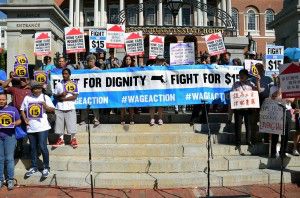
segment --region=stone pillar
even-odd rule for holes
[[[182,7],[181,7],[178,13],[177,18],[177,24],[178,26],[182,26]]]
[[[207,23],[208,23],[207,12],[205,11],[203,11],[203,26],[208,26]],[[203,0],[203,3],[206,4],[207,4],[207,0]]]
[[[198,24],[198,9],[193,7],[193,26],[197,26]]]
[[[69,0],[69,18],[71,28],[73,25],[74,17],[73,12],[74,14],[74,0]]]
[[[215,18],[216,24],[217,26],[221,26],[221,20],[219,20],[216,16]],[[220,9],[221,9],[221,4],[220,0],[217,0],[217,8]]]
[[[74,25],[75,27],[79,27],[79,12],[80,4],[80,0],[75,0],[75,14]]]
[[[227,13],[231,16],[232,16],[232,7],[231,0],[226,0],[227,6],[226,4],[227,9]]]
[[[221,3],[221,9],[225,12],[227,12],[226,7],[226,0],[222,0]],[[226,26],[225,25],[222,21],[222,26]],[[224,20],[224,19],[223,18],[223,20]]]
[[[106,5],[105,0],[101,0],[100,3],[100,11],[101,15],[100,20],[100,26],[103,27],[106,23],[106,11],[105,7]]]
[[[124,0],[119,0],[119,5],[120,11],[124,10]]]
[[[197,16],[198,26],[203,26],[203,12],[199,7],[197,11]],[[201,2],[201,0],[198,0],[198,2]]]
[[[83,0],[80,1],[80,5],[79,20],[79,26],[82,27],[84,26],[84,22],[83,7]]]
[[[144,12],[142,11],[140,12],[139,13],[139,26],[144,26]],[[139,0],[139,4],[142,4],[143,2],[143,0]]]
[[[99,26],[99,0],[94,0],[94,27],[95,27]]]
[[[161,0],[158,4],[157,16],[159,17],[157,17],[158,21],[158,26],[162,26],[163,24],[163,19],[162,21],[163,17],[163,8]]]

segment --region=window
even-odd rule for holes
[[[145,16],[146,20],[146,25],[156,25],[156,13],[155,15],[156,11],[155,8],[147,8],[145,14],[146,12],[146,18]]]
[[[173,25],[173,18],[170,10],[168,9],[170,8],[165,7],[163,11],[164,11],[163,20],[164,25]]]
[[[247,14],[248,14],[248,30],[256,30],[256,21],[255,17],[256,19],[255,12],[253,10],[249,10]]]
[[[138,15],[136,7],[132,6],[134,5],[129,5],[128,8],[127,17],[126,15],[128,25],[138,25]]]
[[[86,8],[84,11],[84,26],[94,26],[94,10],[91,8]]]
[[[110,5],[109,8],[109,23],[114,24],[118,23],[118,19],[119,7],[118,5]]]
[[[182,25],[185,26],[191,26],[191,15],[192,17],[191,8],[189,7],[182,7]]]
[[[273,23],[274,17],[274,12],[271,10],[267,10],[265,14],[266,28],[266,30],[268,30],[272,31],[273,29],[269,27],[269,25],[272,21]]]
[[[249,34],[247,33],[249,32],[253,33],[255,35],[259,35],[259,15],[257,11],[255,9],[251,8],[246,12],[245,17],[245,35]]]
[[[233,22],[234,24],[232,25],[236,26],[237,30],[238,28],[238,23],[239,19],[238,16],[239,18],[238,10],[234,8],[232,8],[232,16]]]

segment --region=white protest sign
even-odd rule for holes
[[[170,46],[170,65],[180,65],[191,64],[195,64],[195,56],[194,43],[192,42],[190,43],[171,43]]]
[[[66,27],[65,30],[65,37],[66,49],[66,53],[73,53],[84,52],[86,51],[85,46],[84,33],[83,28],[71,27]]]
[[[266,48],[266,53],[265,57],[266,65],[266,76],[272,76],[272,74],[278,74],[279,72],[279,65],[283,64],[284,58],[284,46],[267,45]]]
[[[35,33],[34,53],[36,55],[34,56],[38,56],[49,55],[51,51],[51,33],[50,31],[48,32],[39,32]]]
[[[93,53],[99,51],[99,49],[106,49],[106,30],[96,29],[89,29],[89,46],[90,50],[89,51]]]
[[[125,33],[125,38],[126,38],[125,42],[126,48],[126,53],[131,56],[143,55],[144,53],[144,41],[142,33],[142,31],[138,31],[140,32],[135,32]]]
[[[111,24],[107,24],[107,30],[106,47],[109,48],[124,48],[125,44],[125,25]]]
[[[164,36],[158,36],[150,35],[149,38],[150,42],[149,47],[149,59],[154,59],[158,56],[156,55],[164,55]]]
[[[230,94],[231,109],[237,109],[254,108],[258,108],[260,107],[259,102],[259,96],[257,91],[231,91]]]
[[[205,38],[205,40],[208,50],[209,54],[212,55],[216,55],[221,54],[226,52],[226,49],[223,40],[222,35],[220,32],[218,33],[207,35],[203,38]]]
[[[300,98],[300,63],[298,62],[292,62],[294,63],[280,65],[279,69],[280,71],[280,76],[279,74],[280,80],[280,85],[282,93],[282,97],[285,98]]]
[[[284,113],[282,107],[279,106],[277,101],[270,98],[266,98],[261,107],[260,112],[259,123],[260,121],[259,128],[259,132],[261,133],[265,133],[278,134],[278,135],[282,134],[283,130],[283,125]]]
[[[263,64],[263,62],[258,60],[245,59],[245,69],[249,71],[250,74],[255,76],[258,75],[258,72],[256,67],[255,66],[257,63],[262,64]]]

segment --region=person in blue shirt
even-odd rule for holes
[[[55,68],[57,67],[53,64],[51,64],[52,60],[53,59],[49,56],[45,56],[43,60],[44,64],[42,67],[42,70],[46,72],[50,71]]]
[[[3,89],[2,85],[7,79],[7,75],[5,71],[4,70],[0,70],[0,86],[1,84],[0,89],[0,93],[4,93],[4,89]]]

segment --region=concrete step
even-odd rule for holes
[[[136,189],[145,188],[161,188],[203,187],[207,186],[207,174],[202,172],[180,173],[112,173],[99,173],[93,172],[93,178],[94,184],[96,188],[115,188],[113,189],[132,188]],[[220,171],[211,173],[211,186],[235,186],[257,184],[266,184],[279,183],[280,171],[272,170],[255,170],[251,171]],[[90,187],[90,178],[89,171],[85,169],[85,172],[53,171],[47,179],[41,179],[41,173],[37,173],[29,178],[24,178],[25,170],[16,169],[15,176],[19,184],[26,185],[48,185],[53,186],[76,187]],[[285,170],[284,175],[284,182],[289,183],[299,181],[299,173],[297,176],[297,170]]]

